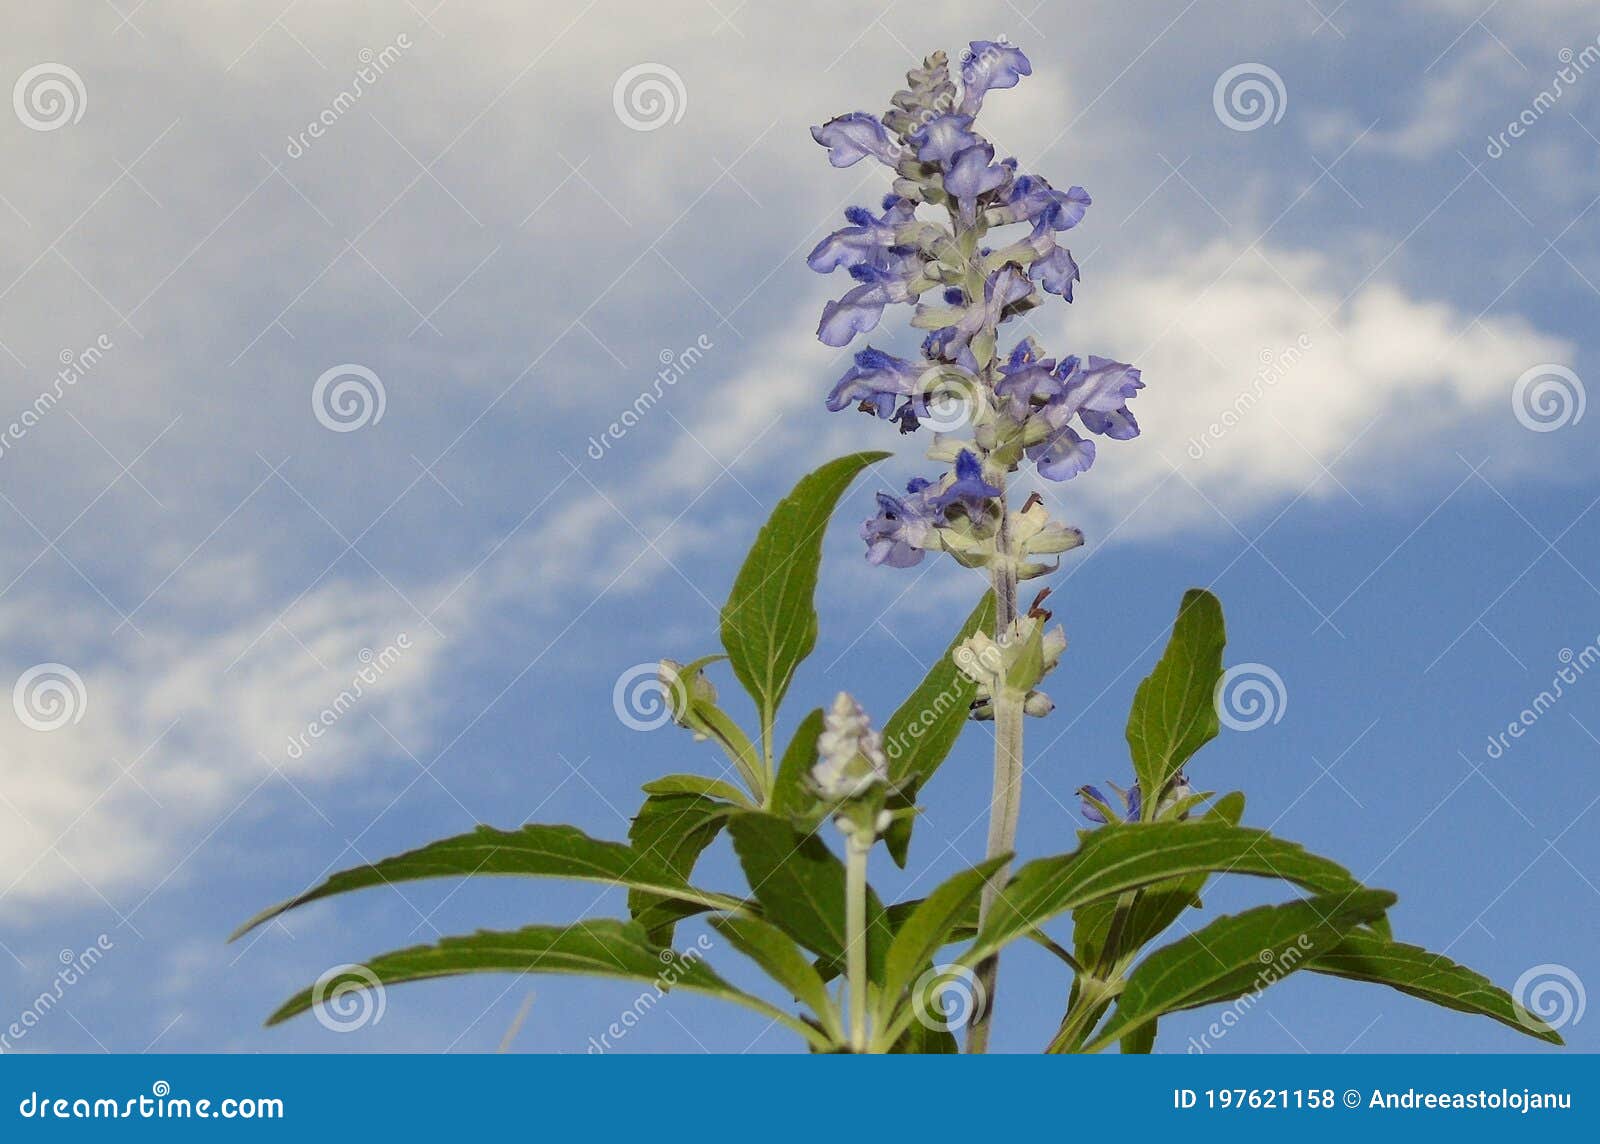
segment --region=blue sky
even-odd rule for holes
[[[321,874],[483,822],[562,821],[621,838],[643,780],[715,761],[671,727],[638,733],[613,715],[612,684],[635,664],[707,653],[736,563],[771,505],[811,466],[856,447],[898,450],[849,496],[824,551],[821,642],[792,691],[790,720],[845,686],[883,714],[914,684],[981,589],[973,574],[932,562],[904,573],[867,567],[854,532],[872,490],[925,469],[916,441],[821,406],[843,360],[811,335],[830,290],[802,261],[846,205],[882,194],[877,171],[830,169],[806,127],[847,109],[881,110],[916,56],[1004,33],[1030,53],[1036,75],[985,107],[994,138],[1028,167],[1095,195],[1072,245],[1085,274],[1074,305],[1041,311],[1034,332],[1053,349],[1108,354],[1143,367],[1139,441],[1107,450],[1087,477],[1045,492],[1089,537],[1053,584],[1071,646],[1050,686],[1059,710],[1031,727],[1021,849],[1035,855],[1071,847],[1078,784],[1124,777],[1126,709],[1186,586],[1212,586],[1229,614],[1228,662],[1266,664],[1284,681],[1282,718],[1253,732],[1225,732],[1189,770],[1200,787],[1248,792],[1247,821],[1303,842],[1400,896],[1396,931],[1510,984],[1548,964],[1592,984],[1600,900],[1600,675],[1583,678],[1496,758],[1487,744],[1600,635],[1600,537],[1594,415],[1577,417],[1596,358],[1593,310],[1600,291],[1600,74],[1589,70],[1600,26],[1578,0],[1117,4],[595,3],[113,4],[82,1],[23,12],[0,54],[15,101],[0,130],[0,392],[15,422],[70,360],[81,376],[0,451],[0,683],[47,664],[70,668],[65,725],[41,731],[12,706],[0,723],[0,1029],[53,985],[63,954],[107,942],[106,956],[12,1047],[34,1050],[495,1049],[527,1004],[515,1048],[579,1052],[635,999],[637,987],[569,979],[432,983],[389,990],[382,1019],[340,1036],[309,1019],[263,1031],[265,1013],[328,967],[450,932],[619,913],[621,896],[553,884],[415,885],[317,905],[230,947],[235,923]],[[1270,991],[1215,1051],[1536,1050],[1503,1028],[1345,982],[1296,977]],[[981,856],[988,767],[982,729],[968,733],[932,789],[907,872],[875,872],[886,895],[915,894]],[[792,1050],[782,1031],[709,1001],[677,996],[630,1032],[617,1051]],[[995,1047],[1032,1051],[1052,1032],[1068,982],[1041,954],[1008,953]],[[379,379],[383,415],[340,433],[312,405],[319,377],[354,364]],[[618,79],[641,63],[675,74],[667,123],[636,131],[613,104]],[[641,422],[596,459],[585,452],[675,353],[709,347]],[[288,742],[363,670],[363,651],[386,664],[378,685],[323,738],[296,753]],[[1553,427],[1517,407],[1518,379],[1564,387]],[[1217,84],[1239,67],[1267,83],[1261,121]],[[1208,913],[1270,899],[1273,886],[1227,883],[1208,895]],[[1162,1048],[1177,1052],[1212,1019],[1203,1012],[1164,1021]],[[732,856],[719,845],[699,880],[736,885]],[[365,58],[382,64],[358,100],[341,100]],[[1248,392],[1262,395],[1224,431],[1194,445]],[[1575,1048],[1596,1046],[1593,1017],[1563,1029]],[[737,954],[716,951],[717,969],[754,984]],[[28,102],[42,78],[66,104]]]

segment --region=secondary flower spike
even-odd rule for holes
[[[927,549],[948,551],[970,567],[1026,558],[1027,552],[1005,551],[1002,513],[988,508],[1025,460],[1046,480],[1067,481],[1090,469],[1097,457],[1097,439],[1128,441],[1140,432],[1128,403],[1144,385],[1137,367],[1097,355],[1050,357],[1029,337],[1002,352],[1001,327],[1054,297],[1071,303],[1081,268],[1060,239],[1084,219],[1092,199],[1082,187],[1057,188],[1041,175],[1022,172],[1015,158],[999,158],[977,122],[988,94],[1017,86],[1033,69],[1023,51],[1003,39],[972,41],[954,74],[945,53],[935,53],[913,70],[883,116],[851,111],[811,130],[836,167],[872,158],[893,170],[891,186],[878,208],[852,207],[846,213],[847,226],[825,237],[807,261],[819,273],[848,272],[855,284],[824,308],[817,335],[827,346],[842,347],[879,328],[891,306],[911,306],[910,324],[926,334],[916,357],[899,357],[870,346],[860,351],[825,401],[832,412],[855,407],[910,433],[926,425],[936,433],[929,457],[955,464],[955,473],[912,485],[906,497],[879,495],[880,512],[862,528],[869,561],[903,567],[917,563]],[[931,399],[954,389],[962,394],[966,406],[958,424],[929,412]],[[1002,242],[996,232],[1015,227]]]

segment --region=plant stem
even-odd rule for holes
[[[1009,694],[997,681],[992,695],[995,729],[994,772],[986,857],[993,858],[1013,851],[1019,818],[1023,760],[1023,697]],[[1001,643],[1008,634],[1017,612],[1017,569],[1011,553],[1009,514],[1004,494],[1000,499],[1001,522],[996,544],[998,558],[990,573],[996,602],[994,639]],[[985,960],[977,970],[977,1001],[969,1027],[966,1052],[979,1054],[987,1050],[999,965],[998,954]],[[981,930],[1009,876],[1009,865],[996,871],[984,887],[980,899],[979,926]]]
[[[868,1048],[867,1016],[868,1000],[866,928],[867,868],[872,836],[862,830],[850,836],[847,846],[846,921],[847,929],[847,968],[851,1046],[855,1052],[866,1052]]]

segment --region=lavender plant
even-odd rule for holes
[[[1215,694],[1223,675],[1224,622],[1217,598],[1199,589],[1185,594],[1166,651],[1137,690],[1126,731],[1134,777],[1128,789],[1079,788],[1087,821],[1074,850],[1012,867],[1024,764],[1023,721],[1052,713],[1041,685],[1067,646],[1039,597],[1024,611],[1018,585],[1051,572],[1083,534],[1052,518],[1038,493],[1012,504],[1028,463],[1046,481],[1069,481],[1091,468],[1099,440],[1130,441],[1139,428],[1127,404],[1143,386],[1139,369],[1104,357],[1051,356],[1030,336],[1003,348],[1001,328],[1055,295],[1070,303],[1080,270],[1057,237],[1083,220],[1091,197],[1022,172],[974,128],[986,97],[1032,73],[1026,55],[1004,40],[972,42],[955,80],[944,53],[930,55],[881,117],[851,112],[812,130],[838,168],[873,158],[893,172],[879,211],[856,208],[809,256],[813,270],[847,270],[857,284],[824,308],[818,337],[836,348],[877,329],[889,305],[906,302],[924,339],[914,358],[865,346],[826,399],[829,410],[860,409],[909,433],[930,429],[928,456],[946,471],[877,497],[877,513],[860,527],[870,562],[906,568],[934,551],[987,574],[990,586],[927,676],[879,728],[847,691],[801,718],[779,749],[779,713],[797,669],[817,643],[816,590],[823,532],[846,488],[885,452],[845,456],[804,477],[761,529],[721,611],[721,653],[660,664],[660,691],[678,725],[722,752],[717,774],[672,774],[650,782],[626,841],[603,841],[563,825],[489,826],[334,876],[247,922],[240,934],[308,901],[416,879],[502,875],[578,879],[627,889],[628,917],[477,933],[392,952],[326,975],[271,1016],[277,1023],[351,989],[474,972],[591,974],[704,993],[756,1010],[820,1052],[957,1052],[939,992],[954,979],[972,989],[966,1050],[987,1048],[1001,950],[1025,938],[1052,952],[1070,975],[1062,1021],[1046,1052],[1151,1051],[1163,1015],[1253,994],[1299,970],[1380,984],[1559,1044],[1559,1034],[1482,976],[1442,956],[1393,940],[1387,916],[1394,894],[1365,887],[1341,865],[1242,823],[1244,795],[1192,791],[1185,768],[1219,729]],[[877,845],[905,865],[919,791],[940,769],[969,720],[993,725],[994,762],[986,859],[918,898],[885,905],[868,880]],[[1215,920],[1152,952],[1151,945],[1195,907],[1212,875],[1232,873],[1290,883],[1306,896]],[[675,925],[696,914],[772,979],[781,1001],[736,988],[693,952],[673,953]],[[702,853],[726,831],[749,887],[741,891],[704,890],[690,880]],[[725,711],[709,672],[724,662],[754,704],[751,732]],[[1046,926],[1069,914],[1070,942],[1049,937]]]

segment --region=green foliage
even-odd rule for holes
[[[1131,975],[1118,999],[1115,1015],[1088,1048],[1091,1052],[1132,1034],[1164,1014],[1228,1000],[1263,989],[1335,945],[1352,929],[1379,916],[1395,901],[1394,895],[1383,891],[1358,891],[1343,895],[1319,897],[1218,918],[1201,930],[1150,955]]]
[[[1490,1017],[1517,1030],[1557,1045],[1564,1043],[1556,1031],[1483,976],[1439,954],[1414,946],[1394,942],[1374,933],[1358,930],[1346,933],[1340,942],[1305,966],[1310,971],[1353,980],[1385,985],[1428,1002],[1466,1013]]]
[[[740,909],[741,901],[737,897],[692,888],[663,861],[621,843],[595,840],[572,826],[528,825],[511,832],[480,826],[470,833],[437,841],[419,849],[335,874],[314,888],[266,910],[249,920],[233,935],[234,939],[291,909],[327,897],[366,888],[429,878],[504,875],[565,878],[621,885],[703,908]]]
[[[814,648],[819,628],[813,598],[820,564],[823,533],[838,500],[862,469],[890,455],[882,452],[867,452],[836,459],[804,478],[778,506],[761,530],[738,574],[721,615],[721,638],[735,674],[756,702],[762,728],[769,729],[797,667]]]
[[[1136,775],[1145,793],[1145,820],[1152,818],[1159,802],[1158,794],[1199,748],[1217,736],[1220,728],[1213,697],[1216,684],[1221,677],[1225,627],[1220,604],[1211,592],[1194,588],[1185,594],[1167,647],[1155,670],[1141,683],[1135,695],[1126,732]]]
[[[843,490],[883,453],[863,453],[835,461],[804,478],[761,530],[720,616],[724,651],[681,666],[664,660],[661,676],[676,722],[723,753],[709,756],[714,773],[674,773],[649,782],[625,843],[595,839],[570,826],[485,827],[339,874],[248,921],[241,934],[299,905],[360,889],[420,879],[491,875],[570,879],[626,889],[631,918],[473,934],[388,953],[299,993],[270,1017],[277,1024],[341,990],[479,972],[581,974],[620,978],[720,997],[791,1029],[812,1051],[956,1052],[957,1039],[928,1014],[919,996],[945,948],[967,942],[953,965],[974,968],[1020,938],[1050,949],[1072,975],[1068,1010],[1049,1051],[1152,1052],[1162,1016],[1188,1008],[1241,1000],[1297,970],[1381,985],[1560,1044],[1559,1036],[1486,979],[1442,956],[1392,941],[1385,914],[1395,896],[1362,886],[1343,866],[1260,830],[1242,826],[1244,795],[1179,797],[1168,784],[1219,731],[1213,695],[1223,670],[1224,622],[1217,598],[1199,589],[1185,594],[1170,641],[1135,697],[1126,732],[1135,774],[1143,792],[1141,820],[1081,832],[1076,849],[1022,864],[977,925],[984,885],[1011,861],[1003,854],[952,876],[921,898],[885,905],[866,883],[865,847],[836,856],[829,817],[883,840],[896,863],[905,864],[917,791],[941,770],[970,714],[977,687],[956,666],[956,650],[973,633],[992,634],[996,599],[987,594],[954,633],[948,649],[882,727],[889,785],[852,817],[822,802],[811,777],[826,719],[820,707],[805,715],[777,760],[773,736],[778,707],[819,634],[814,603],[824,529]],[[1210,878],[1227,873],[1278,880],[1311,896],[1220,918],[1153,952],[1148,948],[1200,901]],[[711,946],[671,947],[677,922],[709,911],[709,928],[768,975],[785,1000],[782,1006],[729,985],[701,956]],[[726,830],[749,889],[735,894],[693,885],[694,866]],[[708,671],[723,658],[755,701],[757,727],[748,733],[720,707]],[[1032,686],[1044,655],[1040,623],[1018,658]],[[1065,913],[1073,918],[1070,951],[1046,932]],[[843,975],[850,1008],[827,984]]]
[[[897,789],[890,808],[913,807],[917,790],[930,779],[950,753],[967,719],[978,685],[958,669],[955,656],[962,643],[976,632],[987,632],[993,627],[995,608],[994,594],[988,591],[957,632],[950,645],[913,692],[884,724],[883,739],[889,762],[891,779]],[[898,866],[905,866],[914,820],[910,815],[897,819],[885,836],[886,847]]]

